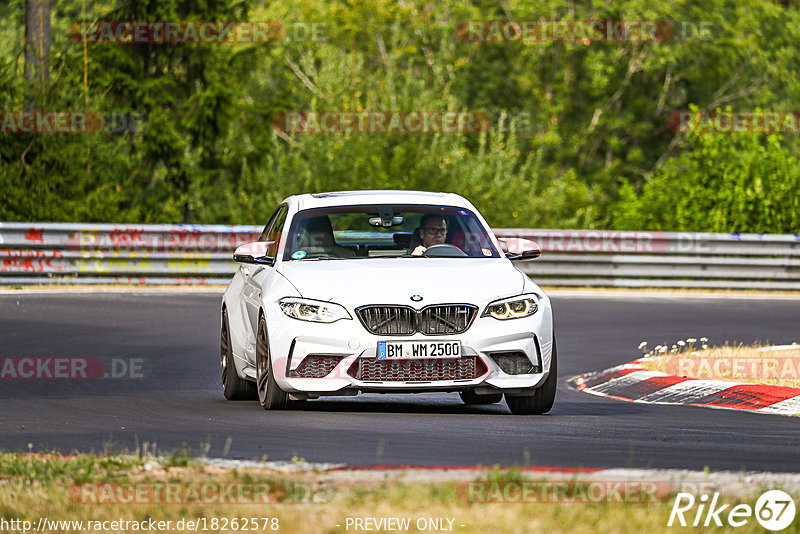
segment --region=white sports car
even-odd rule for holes
[[[520,238],[509,244],[498,240],[471,202],[456,194],[401,191],[352,191],[290,196],[275,210],[258,241],[238,247],[233,257],[239,268],[223,296],[221,310],[221,374],[224,396],[229,399],[257,398],[265,409],[284,409],[300,401],[326,396],[371,393],[458,392],[466,404],[491,404],[505,400],[515,414],[540,414],[550,411],[556,394],[556,347],[550,301],[543,291],[511,263],[515,260],[539,257],[537,244]]]

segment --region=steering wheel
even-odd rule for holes
[[[430,257],[451,257],[456,256],[461,257],[465,257],[468,255],[461,249],[454,245],[446,243],[430,245],[423,254],[423,256]]]

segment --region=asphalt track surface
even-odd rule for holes
[[[463,405],[456,394],[367,395],[311,401],[300,411],[266,412],[254,401],[230,402],[223,399],[218,382],[218,293],[82,293],[0,295],[0,357],[73,356],[141,362],[140,377],[85,380],[0,378],[0,449],[14,451],[103,452],[157,447],[163,454],[186,447],[190,453],[246,459],[288,460],[296,455],[309,461],[369,465],[518,465],[755,470],[800,472],[800,418],[693,407],[638,404],[592,396],[566,388],[565,381],[571,376],[623,363],[638,356],[636,348],[643,339],[653,344],[706,335],[716,345],[729,341],[787,343],[800,340],[800,299],[703,298],[688,296],[667,297],[572,296],[560,294],[553,298],[559,349],[559,390],[553,411],[547,416],[512,416],[504,404],[476,408]]]

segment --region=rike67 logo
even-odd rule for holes
[[[783,530],[791,524],[794,519],[796,511],[795,504],[791,496],[780,490],[769,490],[762,494],[756,502],[755,507],[745,504],[740,504],[733,506],[719,503],[719,493],[714,493],[711,499],[706,493],[697,498],[689,493],[677,493],[667,525],[668,526],[702,526],[707,527],[712,525],[722,527],[725,523],[732,527],[745,526],[753,516],[761,526],[768,530],[775,531]]]

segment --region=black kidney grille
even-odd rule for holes
[[[373,334],[390,335],[409,335],[418,331],[424,334],[435,335],[457,334],[465,332],[469,327],[477,312],[477,306],[465,304],[442,305],[428,306],[419,312],[408,306],[373,305],[365,306],[356,309],[357,316],[367,330]]]
[[[357,309],[357,315],[367,330],[374,334],[397,335],[404,335],[415,333],[416,316],[416,312],[413,308],[402,306],[367,306]]]
[[[418,330],[423,333],[435,335],[440,334],[454,334],[461,333],[467,330],[471,323],[475,315],[477,308],[473,306],[463,305],[444,305],[440,306],[433,306],[423,309],[418,316]]]

